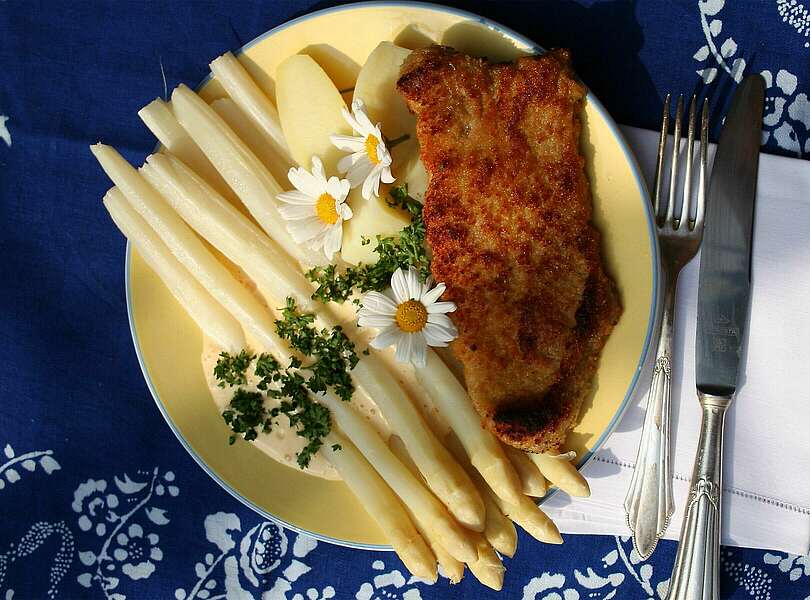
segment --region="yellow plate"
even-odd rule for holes
[[[325,540],[361,548],[387,549],[384,536],[341,482],[327,482],[278,464],[246,442],[228,446],[228,431],[211,400],[200,365],[201,333],[138,255],[128,249],[126,270],[128,308],[133,339],[146,381],[166,421],[195,460],[228,491],[264,516]],[[577,451],[582,466],[616,426],[626,405],[648,347],[657,300],[657,248],[650,214],[648,195],[637,165],[614,122],[593,95],[588,95],[585,108],[582,146],[593,191],[596,221],[602,233],[608,265],[620,288],[625,312],[603,351],[595,395],[569,438],[569,448]],[[337,7],[307,15],[272,30],[243,47],[242,60],[272,97],[276,65],[293,53],[308,52],[321,64],[341,89],[352,86],[361,64],[379,42],[387,39],[412,48],[439,41],[467,52],[507,61],[521,53],[540,51],[532,42],[495,23],[469,13],[434,5],[399,3],[370,3]],[[215,81],[203,83],[202,94],[208,99],[223,95]]]

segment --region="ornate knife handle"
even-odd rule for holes
[[[733,397],[698,393],[703,412],[700,436],[680,540],[666,600],[719,600],[719,559],[721,516],[723,432],[725,415]]]

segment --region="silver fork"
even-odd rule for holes
[[[671,475],[670,442],[671,379],[673,324],[677,282],[680,271],[695,255],[700,245],[703,234],[707,172],[708,104],[704,101],[701,113],[700,134],[699,174],[696,203],[692,199],[692,173],[693,153],[696,130],[696,98],[692,97],[689,108],[682,206],[679,216],[675,215],[682,127],[683,96],[679,96],[675,110],[674,141],[671,157],[669,189],[666,199],[662,193],[664,167],[670,116],[670,94],[665,98],[654,188],[654,204],[658,238],[661,250],[664,301],[660,335],[652,379],[647,397],[646,413],[634,472],[624,503],[628,525],[633,533],[633,543],[638,554],[645,559],[651,555],[667,527],[674,510]],[[694,204],[695,216],[691,217],[691,210]]]

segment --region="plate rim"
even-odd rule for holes
[[[624,416],[638,384],[641,372],[647,361],[652,345],[660,299],[660,250],[657,237],[649,191],[637,160],[618,125],[595,94],[588,87],[586,98],[604,120],[610,132],[617,140],[625,159],[630,166],[636,185],[641,192],[648,229],[652,262],[652,298],[644,344],[632,380],[618,409],[591,449],[577,460],[577,468],[580,472],[594,457],[614,431]],[[368,544],[335,538],[297,526],[267,511],[239,493],[236,489],[222,479],[194,450],[175,424],[161,400],[147,370],[134,320],[131,278],[132,243],[127,239],[124,268],[125,291],[129,328],[140,369],[151,395],[161,414],[179,442],[197,464],[223,489],[244,505],[275,524],[322,541],[340,546],[364,550],[390,552],[394,549],[390,545]],[[373,7],[406,7],[423,9],[460,16],[477,22],[539,51],[545,50],[526,36],[496,21],[469,11],[435,3],[412,0],[373,0],[365,2],[355,2],[322,9],[304,14],[284,22],[255,37],[233,53],[239,54],[279,32],[304,21],[334,13]],[[553,489],[536,503],[540,505],[556,494],[557,488]],[[194,89],[198,90],[213,77],[209,72]]]

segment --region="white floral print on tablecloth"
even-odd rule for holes
[[[767,85],[763,123],[763,144],[774,146],[800,157],[810,154],[810,102],[796,75],[783,68],[772,68],[761,71]],[[700,64],[696,72],[706,85],[712,83],[723,70],[738,83],[746,73],[746,62],[736,40],[729,32],[725,31],[721,13],[726,5],[725,0],[698,0],[700,19],[705,42],[692,56]],[[784,21],[794,26],[796,32],[807,37],[810,14],[805,7],[794,0],[783,1],[777,0],[774,9]]]
[[[45,474],[50,475],[55,471],[61,468],[60,464],[54,459],[52,450],[43,450],[31,451],[18,455],[10,444],[6,444],[3,450],[3,454],[6,460],[0,466],[0,490],[4,489],[7,484],[13,484],[18,482],[21,478],[21,473],[28,472],[35,472],[38,466]],[[2,137],[2,130],[0,130],[0,137]]]
[[[180,600],[205,600],[211,598],[227,598],[231,600],[251,600],[256,597],[265,600],[320,600],[335,597],[335,590],[330,585],[320,589],[312,587],[306,588],[304,597],[300,592],[289,596],[294,584],[312,568],[302,560],[318,546],[314,538],[289,532],[271,522],[261,522],[242,534],[242,522],[235,513],[218,512],[207,516],[204,522],[205,538],[219,550],[216,555],[210,551],[193,567],[197,580],[192,586],[175,589],[175,599]]]
[[[9,121],[9,117],[6,115],[0,114],[0,139],[7,145],[5,146],[11,147],[12,141],[10,133],[7,126],[7,122]]]
[[[161,475],[159,467],[150,471],[138,471],[134,480],[126,474],[113,478],[114,487],[104,479],[89,479],[78,485],[73,494],[72,510],[78,514],[77,525],[86,534],[83,546],[89,545],[90,549],[80,549],[79,558],[83,568],[75,580],[85,588],[99,587],[107,600],[125,600],[126,595],[119,587],[124,580],[135,581],[150,578],[163,558],[163,553],[159,545],[160,537],[157,530],[170,522],[167,510],[162,507],[161,497],[176,497],[180,492],[174,481],[174,472],[167,471]]]

